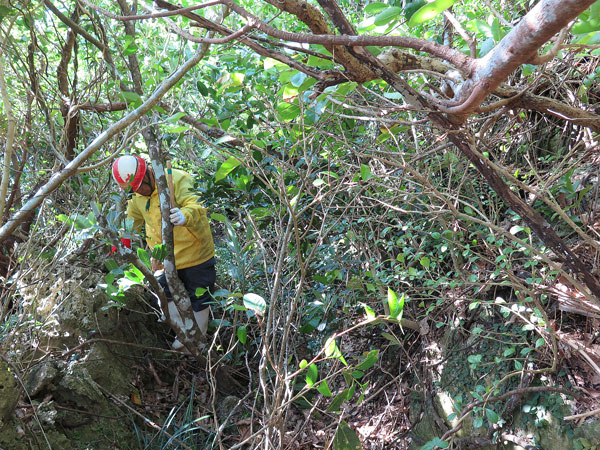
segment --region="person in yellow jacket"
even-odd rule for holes
[[[179,170],[173,170],[173,186],[175,202],[177,206],[171,209],[170,221],[173,225],[174,253],[177,272],[190,297],[196,321],[202,333],[206,334],[209,315],[209,303],[216,279],[214,243],[206,212],[193,189],[192,175]],[[117,158],[114,162],[112,168],[113,177],[122,189],[131,189],[134,193],[127,206],[127,216],[134,220],[134,230],[140,231],[145,224],[146,240],[150,248],[162,243],[160,204],[154,174],[151,168],[140,156],[127,155]],[[165,290],[168,299],[169,315],[179,326],[183,327],[183,321],[172,300],[164,273],[157,278]],[[173,344],[173,348],[178,349],[183,346],[177,339]],[[198,287],[204,293],[196,295]]]

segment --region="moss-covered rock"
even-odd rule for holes
[[[18,400],[20,396],[20,392],[18,388],[12,371],[6,362],[0,360],[0,421],[6,420],[13,414]]]

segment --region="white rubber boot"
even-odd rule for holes
[[[194,311],[194,316],[198,326],[203,336],[206,336],[207,332],[209,317],[210,308],[205,308],[204,310],[197,312]]]
[[[174,302],[168,302],[168,310],[169,316],[179,329],[180,330],[184,330],[184,326],[182,318]],[[184,347],[182,343],[177,339],[175,339],[171,346],[173,350],[179,350]]]

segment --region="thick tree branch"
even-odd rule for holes
[[[531,61],[540,47],[565,27],[596,0],[541,0],[523,18],[501,41],[492,51],[476,61],[476,68],[472,78],[475,84],[466,101],[456,107],[441,108],[445,112],[453,115],[452,120],[459,123],[465,120],[484,100],[491,93],[521,64]]]

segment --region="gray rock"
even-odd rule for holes
[[[0,420],[8,419],[12,415],[14,411],[21,393],[18,388],[12,371],[6,362],[0,360]]]

